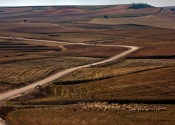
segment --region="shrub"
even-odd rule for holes
[[[103,17],[106,19],[108,19],[108,16],[106,15]]]

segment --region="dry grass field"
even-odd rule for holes
[[[55,45],[53,44],[47,45],[41,45],[41,43],[33,42],[29,42],[14,40],[5,40],[1,39],[0,42],[0,53],[1,51],[0,60],[0,84],[1,82],[0,88],[0,92],[2,92],[6,91],[10,89],[21,87],[28,84],[41,79],[57,71],[58,73],[58,71],[72,67],[90,63],[100,61],[101,59],[99,58],[95,58],[99,55],[93,58],[92,57],[88,57],[88,55],[84,54],[84,56],[78,56],[76,57],[72,56],[68,49],[62,50],[64,49],[64,45],[59,44]],[[124,51],[119,49],[119,52]],[[67,53],[69,54],[63,54],[65,53],[63,52]],[[61,54],[57,53],[61,52]],[[81,52],[82,50],[78,51]]]
[[[24,19],[27,19],[28,22],[32,22],[33,23],[37,22],[38,23],[42,22],[57,23],[65,23],[83,22],[87,22],[91,19],[95,17],[102,17],[102,19],[104,15],[107,15],[111,17],[132,17],[143,16],[153,14],[158,12],[161,10],[158,8],[144,8],[139,10],[141,11],[138,11],[134,9],[126,9],[130,6],[128,5],[122,5],[118,6],[101,6],[97,7],[91,6],[86,7],[82,6],[75,6],[51,7],[34,7],[8,8],[0,8],[0,12],[2,20],[0,22],[23,22]],[[8,20],[9,17],[14,17],[10,19],[12,20]]]
[[[4,92],[8,90],[15,89],[22,87],[44,78],[56,72],[69,68],[100,61],[127,50],[124,48],[97,46],[100,44],[141,46],[141,49],[117,61],[105,65],[88,67],[73,72],[54,81],[48,85],[24,94],[20,97],[11,100],[5,103],[4,107],[0,107],[0,116],[12,125],[101,125],[175,125],[175,91],[175,34],[175,18],[174,13],[170,9],[150,7],[151,8],[129,9],[130,5],[120,5],[116,6],[65,6],[59,7],[55,6],[47,7],[20,7],[10,8],[0,7],[0,32],[1,36],[9,36],[9,39],[0,39],[0,92]],[[106,111],[96,110],[86,110],[70,108],[73,104],[78,102],[100,102],[119,103],[122,105],[137,105],[149,107],[153,105],[166,107],[165,111],[136,112],[105,110]],[[89,43],[89,46],[72,44],[66,44],[63,42],[84,43]],[[44,40],[52,40],[60,42],[58,43],[49,43],[42,41],[36,41],[33,39]],[[34,40],[26,41],[22,38],[29,38]],[[22,39],[15,39],[18,37]]]
[[[73,109],[61,108],[57,107],[49,108],[39,108],[21,109],[13,111],[8,114],[7,119],[14,125],[24,124],[27,125],[50,125],[48,124],[57,125],[68,125],[110,125],[153,125],[157,124],[162,125],[174,125],[175,123],[174,118],[175,120],[175,107],[171,105],[163,105],[167,107],[167,111],[161,111],[137,113],[124,112],[112,111],[114,112],[106,111],[88,111],[78,110],[74,111]]]
[[[0,53],[1,51],[0,60],[0,69],[1,73],[0,75],[1,81],[0,79],[1,85],[1,92],[7,91],[8,90],[12,88],[20,87],[41,79],[57,71],[58,71],[72,67],[90,63],[99,61],[117,54],[122,52],[127,49],[122,48],[110,47],[106,49],[105,47],[100,47],[93,45],[93,46],[71,45],[57,44],[53,43],[49,43],[37,42],[33,40],[29,41],[26,41],[14,39],[1,39],[0,42]]]
[[[126,100],[142,102],[156,101],[161,101],[166,103],[169,100],[174,100],[174,81],[175,83],[174,74],[175,70],[174,66],[175,64],[174,60],[150,60],[152,59],[146,60],[127,60],[109,67],[89,68],[77,71],[54,82],[54,84],[49,86],[46,92],[48,93],[46,97],[39,98],[31,100],[29,100],[30,102],[37,103],[41,104],[42,102],[47,104],[54,103],[59,103],[59,101],[77,101],[84,100],[84,101],[88,100],[92,101],[111,100],[116,100],[121,101]]]
[[[174,13],[169,10],[170,11],[165,10],[164,12],[164,10],[157,13],[145,16],[133,17],[115,18],[111,18],[107,19],[99,18],[93,19],[88,23],[97,24],[108,24],[112,25],[123,24],[133,24],[146,25],[155,27],[164,28],[175,29],[175,24],[174,22],[175,18]]]

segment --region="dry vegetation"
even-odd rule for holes
[[[61,125],[110,125],[140,125],[153,125],[157,124],[164,125],[174,125],[175,123],[174,118],[175,120],[175,110],[174,106],[170,105],[162,105],[167,107],[167,111],[155,112],[133,113],[129,112],[107,111],[86,111],[77,109],[76,111],[72,109],[62,108],[52,107],[54,108],[38,108],[22,109],[13,111],[8,114],[7,119],[14,125],[24,124],[27,125],[46,125],[50,124],[54,125],[58,125],[58,123]]]
[[[0,69],[1,73],[0,75],[1,81],[0,79],[1,85],[1,92],[18,87],[21,87],[28,84],[41,79],[57,71],[80,65],[87,64],[94,62],[96,62],[102,60],[101,57],[109,57],[119,53],[125,50],[127,50],[122,48],[110,47],[104,50],[105,47],[91,46],[73,45],[69,45],[50,43],[51,44],[32,41],[28,41],[26,42],[22,40],[8,39],[1,39],[0,42],[0,46],[1,44],[0,50],[1,54],[0,59],[1,68]]]
[[[62,78],[55,83],[55,85],[50,85],[48,89],[50,95],[45,97],[32,100],[29,102],[33,102],[37,103],[40,102],[44,102],[48,104],[51,103],[59,103],[59,101],[63,101],[92,100],[116,100],[120,101],[127,100],[144,102],[151,101],[164,101],[165,103],[169,100],[174,100],[174,81],[175,83],[174,74],[175,70],[174,65],[174,60],[161,60],[163,61],[157,60],[126,60],[113,66],[98,68],[89,68],[77,71],[69,75]]]
[[[0,86],[0,90],[1,92],[18,87],[21,87],[28,84],[41,79],[57,71],[58,73],[58,71],[72,67],[90,63],[99,61],[102,60],[98,58],[84,57],[70,57],[71,53],[65,48],[64,52],[62,52],[64,48],[64,45],[54,45],[50,44],[49,46],[47,45],[39,45],[42,43],[33,42],[29,42],[14,40],[1,40],[0,43],[1,47],[0,48],[1,55],[0,60],[0,77],[0,81],[1,85]],[[54,53],[58,53],[60,52],[62,53],[62,57],[58,54],[57,55]],[[70,53],[65,56],[63,56],[65,51],[66,53]]]
[[[112,18],[106,19],[100,18],[96,19],[92,19],[89,23],[98,24],[108,24],[112,25],[125,24],[133,24],[146,25],[155,27],[166,28],[175,29],[174,24],[175,26],[174,19],[168,19],[157,16],[152,15],[148,15],[148,16],[139,17],[135,17],[121,18]]]
[[[56,72],[72,67],[81,65],[86,64],[88,64],[94,62],[99,61],[101,60],[97,58],[79,57],[59,57],[61,58],[56,58],[36,59],[18,62],[10,63],[6,64],[2,64],[0,69],[1,73],[0,76],[1,80],[1,86],[2,88],[6,86],[7,87],[5,90],[3,89],[0,91],[4,91],[9,89],[11,88],[23,86],[33,82],[41,79]]]
[[[102,58],[108,58],[115,55],[120,53],[128,49],[124,48],[110,47],[107,47],[95,45],[94,46],[93,44],[89,46],[85,45],[67,45],[63,46],[69,51],[65,51],[52,53],[53,54],[56,56],[69,56],[78,57],[76,56],[81,57],[87,57]]]
[[[0,8],[0,12],[2,20],[0,22],[18,22],[22,23],[23,21],[23,19],[27,19],[27,22],[31,22],[33,23],[37,22],[38,23],[42,22],[57,23],[62,23],[66,22],[67,23],[82,22],[86,22],[93,18],[100,17],[104,18],[103,17],[104,15],[108,15],[111,17],[132,17],[143,16],[153,14],[158,12],[161,10],[158,8],[144,8],[139,10],[141,11],[138,11],[134,9],[128,9],[129,5],[122,5],[118,6],[102,6],[96,7],[92,6],[84,7],[85,6],[79,7],[72,6],[56,7],[31,7],[11,8]],[[9,17],[14,17],[10,20],[6,19]],[[28,15],[30,16],[25,16]],[[49,17],[49,21],[48,19]]]
[[[40,41],[27,41],[15,39],[0,39],[0,92],[20,87],[41,79],[55,72],[72,67],[99,61],[112,56],[126,50],[125,48],[107,47],[100,47],[96,44],[134,45],[143,47],[142,49],[121,60],[109,64],[81,69],[59,79],[55,81],[47,87],[43,87],[19,98],[9,101],[6,108],[0,108],[0,115],[12,125],[59,125],[76,125],[80,124],[87,125],[163,125],[175,125],[175,106],[174,108],[175,98],[175,52],[174,50],[175,46],[174,13],[167,10],[162,10],[158,8],[128,9],[129,5],[121,5],[119,6],[77,7],[70,6],[58,7],[42,7],[8,8],[0,8],[0,31],[1,35],[6,36],[27,38],[49,40],[54,40],[60,42],[81,42],[90,43],[92,46],[74,45],[66,45],[63,43],[48,43]],[[96,110],[91,103],[86,103],[92,107],[87,110],[81,109],[82,103],[72,105],[57,105],[60,104],[70,104],[78,102],[89,102],[99,101],[103,103],[106,101],[111,103],[128,103],[130,104],[114,104],[115,106],[124,105],[123,108],[130,107],[146,107],[144,111],[152,105],[166,107],[166,111],[136,112],[128,112],[128,110],[112,110],[107,103],[104,107],[107,106],[106,110]],[[129,103],[144,103],[146,104],[132,104]],[[104,19],[105,14],[109,17]],[[9,105],[13,105],[12,107],[8,108]]]

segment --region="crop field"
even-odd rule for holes
[[[3,64],[2,64],[0,69],[1,73],[0,72],[1,85],[3,89],[4,84],[6,87],[8,86],[7,90],[8,89],[14,85],[19,86],[27,85],[28,84],[41,79],[57,71],[57,72],[62,70],[76,66],[77,66],[94,62],[100,61],[101,60],[97,58],[79,57],[62,57],[58,58],[47,58],[28,60],[13,63]],[[1,92],[2,91],[6,91],[2,89]]]
[[[12,125],[87,125],[175,125],[175,64],[175,18],[174,13],[169,9],[152,7],[135,9],[130,8],[133,4],[129,5],[103,6],[54,6],[16,7],[0,7],[0,93],[15,89],[18,89],[43,79],[65,69],[101,61],[128,50],[129,49],[112,46],[103,46],[106,45],[116,45],[139,46],[140,49],[118,60],[102,65],[91,65],[88,67],[79,69],[51,82],[47,85],[41,86],[29,92],[20,93],[21,97],[13,98],[6,102],[0,102],[0,117]]]
[[[76,110],[64,108],[55,107],[51,108],[38,108],[20,109],[10,112],[7,117],[8,121],[14,125],[24,124],[27,125],[49,125],[47,124],[57,125],[58,123],[61,125],[76,125],[80,124],[89,125],[109,125],[107,124],[114,125],[143,125],[153,125],[157,124],[164,125],[171,125],[175,124],[175,120],[174,122],[175,116],[175,107],[171,105],[162,105],[167,107],[167,111],[159,111],[135,113],[127,112],[111,111],[113,112],[107,111],[86,111],[78,109]]]
[[[2,92],[6,91],[10,89],[21,87],[28,84],[46,77],[47,76],[57,71],[57,72],[61,70],[81,65],[99,61],[117,54],[122,52],[127,49],[121,48],[111,47],[107,48],[103,47],[99,47],[94,45],[90,46],[74,45],[69,45],[50,43],[51,44],[32,41],[26,42],[21,40],[5,39],[1,39],[0,42],[0,53],[1,51],[0,60],[0,72],[1,70],[0,77],[0,82],[2,83],[0,86],[0,91]]]
[[[175,60],[171,59],[151,59],[124,59],[126,60],[122,60],[111,66],[103,67],[87,68],[79,70],[69,75],[65,76],[64,76],[57,81],[75,81],[82,80],[99,79],[105,77],[111,77],[118,76],[126,74],[131,74],[137,72],[141,72],[147,70],[152,70],[157,69],[162,67],[173,66],[175,65]]]
[[[174,70],[175,71],[174,67],[175,63],[174,60],[165,60],[146,59],[142,60],[138,59],[138,60],[128,59],[130,60],[125,60],[114,65],[105,67],[88,68],[82,69],[84,70],[79,70],[69,75],[63,77],[54,82],[54,84],[49,86],[49,95],[47,97],[35,99],[29,102],[39,102],[56,103],[60,101],[67,100],[91,100],[93,94],[93,100],[103,100],[107,99],[120,100],[138,100],[143,101],[156,99],[155,100],[165,100],[173,99],[174,92],[174,81],[175,83],[174,74]]]
[[[98,58],[95,58],[79,56],[80,57],[74,57],[70,55],[70,51],[68,55],[67,53],[66,56],[60,56],[59,54],[55,55],[55,53],[62,51],[63,48],[65,52],[69,51],[64,47],[65,46],[60,44],[41,45],[41,43],[33,42],[27,42],[15,40],[5,40],[1,39],[0,42],[0,53],[1,51],[0,60],[0,84],[1,82],[0,88],[0,92],[2,92],[6,91],[10,89],[21,87],[33,82],[41,79],[57,71],[58,73],[58,71],[72,67],[90,63],[99,61],[102,59]],[[124,50],[120,50],[115,50],[120,52]],[[64,52],[61,53],[64,55]],[[83,50],[79,51],[80,52]]]
[[[109,47],[107,48],[103,46],[98,46],[93,44],[93,43],[89,46],[83,45],[67,45],[63,46],[69,51],[66,51],[56,52],[55,55],[60,56],[71,56],[78,57],[76,56],[81,57],[89,57],[104,58],[110,57],[120,53],[128,49],[124,48],[114,47]]]
[[[109,35],[107,33],[107,35],[103,32],[96,31],[91,31],[91,29],[87,30],[82,28],[76,27],[68,27],[65,25],[54,24],[44,23],[40,23],[38,26],[38,23],[28,23],[24,24],[18,23],[10,23],[12,24],[4,23],[0,23],[0,31],[1,35],[8,36],[12,36],[17,37],[15,36],[26,38],[44,39],[53,40],[61,42],[76,42],[74,43],[81,42],[96,41],[103,40],[107,40],[109,39]],[[111,39],[116,37],[115,36],[111,36],[110,40]]]
[[[136,53],[132,54],[131,58],[132,57],[141,58],[150,58],[148,57],[152,58],[150,57],[157,58],[164,58],[162,57],[167,58],[165,57],[169,58],[167,57],[171,58],[175,58],[174,46],[169,46],[169,45],[167,46],[163,46],[151,47],[153,46],[146,47]]]
[[[93,19],[88,23],[99,24],[108,24],[112,25],[123,24],[133,24],[146,25],[155,27],[164,28],[174,29],[175,27],[174,28],[175,23],[174,22],[173,13],[171,13],[172,16],[170,16],[166,18],[162,17],[164,16],[158,16],[163,14],[162,13],[167,13],[170,15],[170,11],[169,13],[167,12],[163,12],[161,13],[161,12],[159,13],[154,14],[145,16],[134,17],[120,18],[111,18],[107,19],[99,18]]]
[[[31,7],[11,8],[0,8],[0,12],[2,20],[0,22],[22,22],[24,21],[20,19],[29,19],[27,20],[33,23],[34,22],[44,22],[58,23],[70,22],[68,23],[77,22],[86,22],[95,17],[102,17],[102,19],[104,15],[108,15],[111,17],[134,17],[148,15],[156,13],[157,13],[161,10],[158,8],[144,8],[139,10],[141,11],[138,11],[134,9],[128,9],[129,6],[128,5],[124,5],[122,6],[106,6],[95,8],[93,6],[85,7],[82,6],[82,7],[69,6],[65,7]],[[14,17],[10,20],[8,20],[9,17]],[[41,19],[42,17],[42,21]],[[49,21],[48,19],[49,17]]]

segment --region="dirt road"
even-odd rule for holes
[[[16,96],[19,96],[28,91],[35,89],[35,87],[39,85],[41,86],[51,82],[54,80],[58,79],[59,78],[76,70],[82,68],[89,67],[102,64],[110,62],[116,60],[125,56],[133,52],[138,50],[139,48],[140,47],[133,46],[117,45],[104,45],[102,44],[98,45],[98,44],[95,46],[109,46],[122,47],[130,49],[128,50],[127,50],[121,53],[110,58],[103,61],[98,62],[90,64],[85,65],[72,68],[64,70],[54,74],[53,75],[43,79],[44,80],[41,80],[37,82],[35,82],[29,85],[18,89],[12,90],[11,91],[0,94],[0,101],[9,99]],[[33,40],[43,42],[49,42],[58,43],[57,41],[43,40],[27,39],[20,38],[16,38],[16,39],[20,39],[29,41]],[[80,44],[89,45],[91,44],[79,43],[65,43],[68,44]],[[1,38],[11,38],[9,37],[0,37]]]

